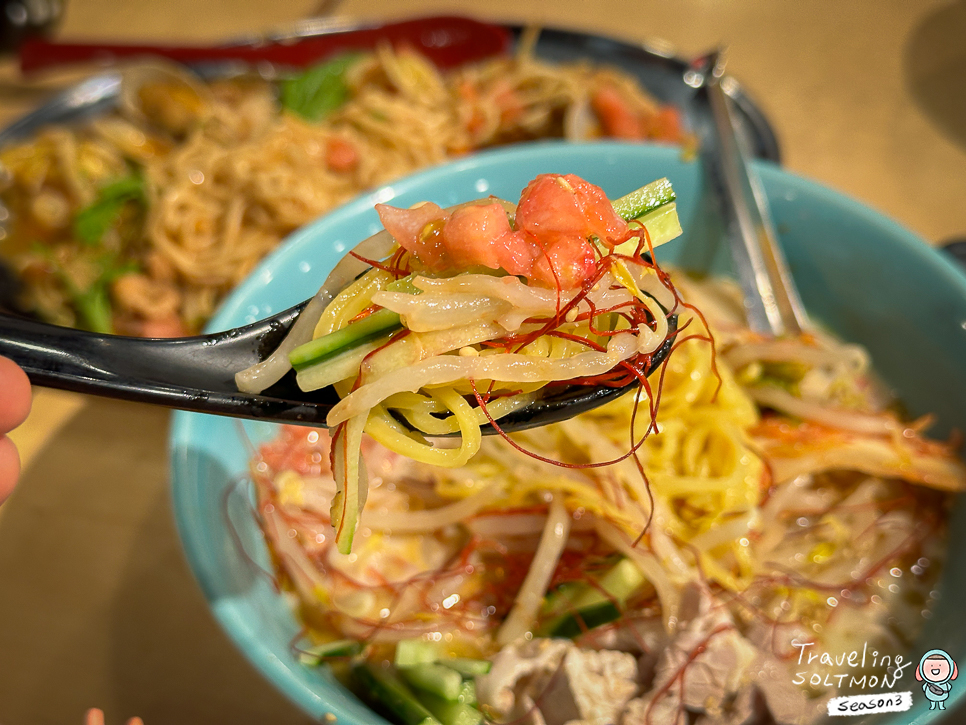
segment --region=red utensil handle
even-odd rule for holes
[[[448,68],[507,52],[510,42],[510,32],[504,27],[456,16],[433,16],[372,27],[334,31],[284,42],[214,47],[169,45],[141,45],[49,42],[41,39],[30,39],[21,46],[20,67],[24,74],[50,67],[95,61],[106,61],[143,56],[160,56],[185,64],[232,60],[250,63],[269,62],[278,65],[302,68],[341,52],[356,50],[371,50],[380,42],[390,42],[394,47],[410,46],[425,55],[441,68]]]

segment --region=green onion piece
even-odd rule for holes
[[[100,279],[82,292],[77,292],[72,295],[74,304],[80,321],[84,329],[103,334],[113,334],[112,314],[107,285]]]
[[[349,90],[346,80],[346,71],[363,56],[359,53],[346,53],[308,69],[300,75],[283,82],[281,92],[281,103],[283,107],[310,121],[318,121],[343,105],[349,96]]]
[[[98,244],[106,233],[118,220],[125,205],[132,200],[143,204],[145,200],[144,180],[137,176],[130,176],[115,181],[103,187],[94,202],[78,211],[75,215],[73,225],[74,236],[88,245]]]

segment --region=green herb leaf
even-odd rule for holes
[[[130,201],[144,202],[145,197],[144,182],[139,176],[121,178],[103,187],[94,202],[78,211],[74,219],[73,231],[76,238],[89,245],[98,244],[108,230],[117,222],[124,207]]]
[[[311,121],[318,121],[344,104],[348,97],[349,91],[346,81],[346,71],[363,56],[358,53],[347,53],[310,68],[300,75],[282,82],[281,101],[283,107]]]
[[[74,299],[74,303],[81,323],[85,329],[102,334],[112,334],[113,330],[111,306],[107,284],[102,280],[98,280],[92,286],[76,295]]]
[[[45,260],[50,267],[53,274],[59,281],[70,300],[71,305],[77,316],[78,326],[83,329],[108,334],[113,333],[112,308],[110,297],[110,285],[122,275],[142,271],[134,260],[123,260],[117,253],[109,251],[83,253],[88,261],[95,265],[98,273],[92,282],[83,287],[79,287],[74,278],[68,271],[51,248],[36,242],[32,247],[32,251]]]

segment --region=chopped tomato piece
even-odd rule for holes
[[[614,210],[602,189],[574,175],[542,174],[528,184],[522,195],[517,211],[516,220],[518,227],[541,240],[550,241],[566,236],[588,237],[595,236],[603,242],[611,246],[626,240],[629,233],[628,225]]]
[[[148,319],[141,322],[139,332],[140,336],[148,338],[167,338],[180,337],[186,335],[187,333],[181,319],[176,315],[154,320]]]
[[[576,176],[545,174],[532,181],[524,191],[517,209],[515,231],[511,226],[504,209],[499,203],[477,204],[462,207],[449,214],[435,204],[427,203],[413,209],[400,209],[384,205],[376,207],[384,226],[395,239],[429,269],[435,271],[458,270],[478,266],[504,270],[552,288],[571,289],[578,287],[596,273],[597,252],[590,238],[595,237],[610,247],[626,240],[630,233],[627,223],[617,214],[602,189]]]
[[[601,124],[605,135],[611,137],[629,140],[641,140],[643,136],[640,120],[614,86],[607,85],[600,88],[593,96],[591,100],[591,105]]]
[[[497,108],[500,110],[501,122],[505,124],[511,124],[517,120],[523,115],[524,107],[523,103],[519,95],[512,85],[504,79],[500,79],[494,85],[492,90],[493,98]]]
[[[443,248],[441,236],[423,233],[431,224],[438,221],[441,227],[447,216],[446,212],[436,204],[426,203],[412,209],[401,209],[384,204],[377,204],[375,208],[384,227],[401,246],[412,253],[424,264],[431,269],[442,271],[446,269],[446,256]]]
[[[596,256],[592,246],[580,237],[562,237],[546,249],[534,263],[531,278],[552,287],[563,289],[571,289],[579,287],[586,280],[591,278],[596,270]]]
[[[359,160],[358,152],[355,146],[351,141],[337,137],[334,137],[329,139],[326,145],[326,165],[331,171],[340,172],[348,172],[353,170],[358,166]]]
[[[442,230],[445,245],[452,267],[459,268],[481,265],[494,269],[501,267],[497,247],[519,242],[513,236],[506,213],[502,206],[496,203],[484,205],[473,205],[457,209],[446,222]]]
[[[658,113],[656,123],[658,130],[654,137],[667,141],[676,142],[681,141],[682,135],[682,125],[680,112],[676,107],[668,106],[661,109]]]

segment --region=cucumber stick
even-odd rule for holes
[[[427,663],[404,667],[399,669],[400,674],[412,687],[438,696],[449,701],[457,702],[461,692],[463,679],[459,672],[441,664]]]
[[[341,329],[315,339],[296,348],[289,355],[290,362],[297,372],[308,367],[319,363],[351,347],[360,345],[401,326],[401,321],[399,315],[386,309],[379,309],[366,317]]]
[[[671,203],[637,219],[647,230],[653,247],[657,247],[680,236],[683,232],[677,212],[676,203]]]
[[[476,706],[478,702],[476,692],[475,680],[469,679],[463,681],[458,699],[458,702],[468,705]]]
[[[308,666],[319,666],[326,658],[343,657],[350,657],[360,654],[363,648],[361,642],[354,640],[340,640],[310,647],[299,653],[300,662]]]
[[[670,183],[667,178],[661,178],[612,202],[615,211],[626,221],[636,219],[676,200],[676,196]]]
[[[623,603],[644,584],[645,578],[638,567],[629,559],[623,558],[603,575],[598,582],[600,588],[618,602]],[[588,587],[573,600],[573,604],[577,609],[610,600],[601,591],[594,587]]]
[[[646,579],[635,564],[625,557],[601,576],[596,585],[578,584],[569,588],[564,595],[568,602],[568,608],[574,611],[556,618],[542,628],[541,634],[545,636],[570,638],[578,636],[585,631],[615,620],[621,615],[617,605],[622,605],[646,583]]]
[[[663,178],[649,184],[613,202],[613,207],[621,217],[628,221],[635,220],[643,225],[648,233],[652,246],[657,247],[681,235],[682,231],[676,208],[676,196],[668,180]],[[637,249],[637,239],[632,240],[616,247],[615,253],[632,255]]]
[[[638,218],[636,221],[642,224],[647,231],[652,246],[657,247],[680,236],[683,232],[677,212],[676,203],[672,202]],[[616,246],[614,250],[617,254],[633,255],[637,248],[638,242],[637,238],[632,239]]]
[[[473,677],[488,674],[492,666],[491,661],[479,659],[455,658],[442,660],[440,664],[444,664],[448,667],[457,671],[464,677]]]
[[[480,725],[483,721],[483,714],[478,710],[470,705],[459,702],[452,702],[425,692],[416,692],[417,697],[443,725]]]
[[[584,632],[614,621],[620,617],[620,610],[609,600],[581,608],[574,613],[565,615],[557,619],[542,631],[540,635],[555,638],[576,638]]]
[[[370,700],[380,705],[405,725],[443,725],[440,721],[422,704],[396,674],[395,670],[370,663],[363,663],[353,669],[354,676]]]
[[[409,667],[419,664],[425,664],[438,663],[457,671],[463,678],[469,678],[489,673],[492,666],[490,661],[482,659],[458,658],[451,658],[441,654],[440,646],[436,643],[417,639],[410,639],[397,642],[394,663],[396,667]]]
[[[439,658],[439,648],[437,644],[419,639],[400,640],[396,646],[394,661],[395,667],[409,667],[420,664],[428,664],[436,662]]]
[[[327,361],[350,350],[377,339],[402,326],[399,315],[385,309],[379,309],[368,316],[341,329],[314,339],[298,347],[290,353],[289,360],[295,370],[299,372]],[[413,274],[408,277],[393,281],[386,286],[387,291],[411,294],[420,294],[421,290],[412,285]]]

